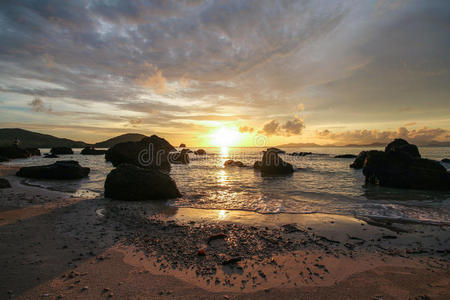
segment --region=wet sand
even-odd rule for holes
[[[448,299],[450,295],[450,274],[448,266],[450,250],[450,227],[413,224],[389,224],[343,216],[316,214],[304,215],[264,215],[241,211],[207,210],[168,207],[161,203],[142,203],[76,198],[63,193],[22,185],[19,178],[13,177],[15,168],[1,166],[0,175],[9,179],[13,188],[0,190],[0,299],[109,299],[258,299]]]

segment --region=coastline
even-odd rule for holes
[[[161,203],[140,203],[71,197],[67,194],[24,185],[14,175],[14,167],[1,166],[0,174],[10,180],[13,188],[1,191],[0,215],[1,251],[0,264],[3,268],[0,277],[0,296],[22,299],[56,298],[60,295],[68,299],[135,298],[242,299],[266,298],[271,299],[304,297],[314,299],[330,297],[337,299],[404,299],[427,296],[433,299],[446,299],[450,294],[449,249],[450,227],[418,224],[377,224],[346,216],[315,214],[296,215],[292,214],[267,215],[242,211],[214,210],[169,207]],[[205,256],[198,254],[204,249]]]

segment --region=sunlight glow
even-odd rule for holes
[[[215,145],[220,147],[223,149],[227,147],[234,146],[236,146],[240,138],[240,132],[237,130],[230,129],[230,128],[223,127],[214,132],[213,136],[215,144]]]

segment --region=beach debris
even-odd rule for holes
[[[234,264],[242,260],[242,257],[234,257],[230,258],[226,260],[225,259],[222,263],[222,265],[224,265]]]
[[[228,236],[227,235],[223,233],[219,233],[219,234],[212,235],[208,237],[207,242],[208,244],[213,241],[216,240],[220,239],[224,239]]]

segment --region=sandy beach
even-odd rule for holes
[[[450,273],[448,267],[450,232],[448,227],[412,224],[394,224],[343,216],[320,214],[294,214],[264,215],[241,211],[211,210],[167,207],[162,203],[145,203],[114,201],[100,198],[92,199],[75,198],[63,193],[25,185],[13,175],[17,168],[3,166],[0,173],[11,182],[13,188],[1,190],[0,242],[0,294],[2,299],[14,298],[21,299],[96,299],[105,298],[128,299],[300,299],[448,299],[450,292]]]

